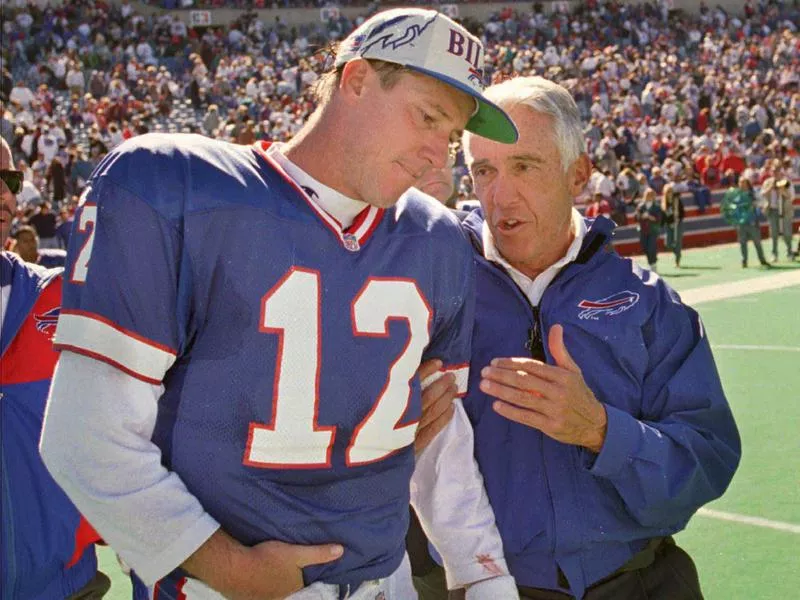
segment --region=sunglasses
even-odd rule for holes
[[[8,169],[0,169],[0,179],[8,188],[12,194],[16,195],[21,191],[23,182],[23,172],[18,170]]]

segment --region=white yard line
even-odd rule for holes
[[[698,515],[716,519],[767,528],[796,534],[800,534],[800,525],[784,522],[771,520],[763,518],[737,514],[705,508],[700,508],[697,512]]]
[[[703,303],[739,297],[752,294],[795,286],[800,286],[800,268],[789,272],[762,276],[734,282],[712,285],[686,290],[679,293],[683,302],[692,306]]]
[[[720,344],[718,345],[712,345],[712,349],[731,350],[762,351],[796,352],[800,352],[800,347],[767,345],[747,345],[725,344]]]

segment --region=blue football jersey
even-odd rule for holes
[[[318,581],[350,585],[390,575],[401,563],[408,517],[409,483],[414,464],[413,438],[421,412],[420,384],[415,373],[422,359],[441,358],[465,389],[474,301],[472,252],[456,220],[445,208],[411,190],[392,209],[367,208],[346,231],[310,199],[260,147],[235,146],[198,136],[144,135],[120,145],[97,167],[82,202],[70,244],[57,346],[103,360],[140,379],[164,385],[153,441],[161,448],[164,466],[174,471],[224,529],[247,546],[271,539],[300,544],[341,543],[346,549],[340,561],[304,569],[306,585]],[[182,574],[176,571],[163,585],[175,583]]]

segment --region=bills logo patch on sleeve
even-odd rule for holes
[[[598,320],[600,315],[611,316],[619,314],[633,307],[639,300],[639,294],[626,290],[598,300],[591,300],[585,299],[580,301],[577,306],[582,309],[579,315],[579,319],[589,319]]]
[[[36,329],[41,333],[52,336],[54,333],[57,325],[60,312],[60,307],[56,307],[40,314],[34,314],[34,318]]]

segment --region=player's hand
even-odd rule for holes
[[[561,442],[585,447],[599,453],[605,439],[607,420],[605,408],[596,398],[583,379],[580,369],[569,354],[564,344],[563,329],[559,324],[549,330],[548,345],[556,365],[551,365],[529,358],[498,358],[482,370],[481,390],[498,399],[493,405],[495,412],[511,420],[539,430],[550,437]]]
[[[334,544],[310,546],[294,545],[277,541],[266,541],[249,549],[249,568],[241,573],[243,581],[228,593],[224,595],[232,600],[275,600],[282,599],[304,588],[302,568],[307,566],[331,562],[342,556],[342,547]]]
[[[204,544],[181,565],[187,572],[201,580],[230,600],[276,600],[285,598],[304,587],[302,568],[311,565],[328,563],[341,558],[344,548],[337,544],[310,545],[304,546],[275,541],[266,541],[251,547],[244,546],[219,528]]]
[[[453,400],[458,394],[454,373],[446,373],[425,387],[422,392],[422,416],[417,428],[414,444],[415,452],[418,456],[444,427],[448,424],[454,413]],[[418,371],[419,380],[424,383],[426,379],[441,369],[443,365],[441,361],[434,359],[423,363]]]

